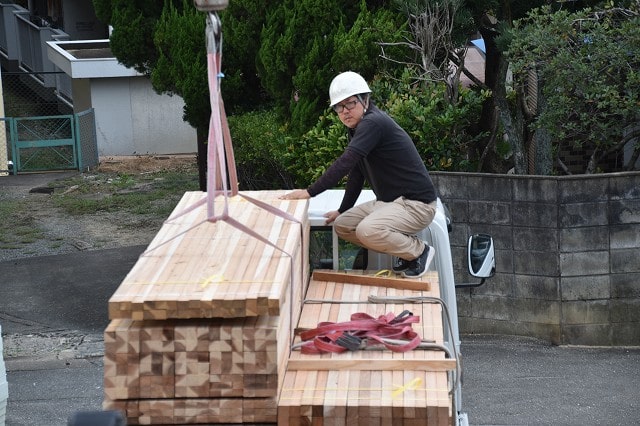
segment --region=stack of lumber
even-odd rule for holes
[[[452,406],[448,371],[457,368],[455,359],[447,358],[444,351],[416,349],[412,351],[397,353],[386,350],[365,350],[309,355],[295,350],[291,352],[278,405],[278,425],[307,425],[312,424],[333,425],[452,425]],[[405,309],[420,317],[420,321],[412,327],[423,339],[443,345],[443,325],[441,305],[427,302],[411,303],[404,301],[389,301],[381,303],[368,303],[369,295],[386,298],[409,297],[439,297],[437,273],[429,273],[419,280],[384,278],[335,272],[315,271],[310,282],[296,333],[317,327],[320,322],[348,322],[354,312],[364,312],[376,318],[389,312],[399,315]]]
[[[119,409],[125,412],[128,424],[196,424],[277,422],[277,395],[282,385],[291,343],[294,320],[298,318],[302,299],[308,280],[308,244],[307,201],[280,201],[281,190],[242,193],[292,215],[297,221],[285,219],[238,196],[230,198],[218,197],[211,216],[206,204],[198,204],[205,195],[200,192],[187,192],[146,250],[109,300],[110,323],[105,331],[104,380],[104,409]],[[228,216],[274,244],[276,248],[224,219],[206,220],[223,213],[227,204]]]

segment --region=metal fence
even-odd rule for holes
[[[29,172],[65,169],[76,169],[78,156],[76,148],[74,118],[72,114],[64,116],[52,116],[9,118],[13,161],[16,172]]]
[[[95,120],[95,113],[93,109],[88,110],[75,114],[76,135],[76,139],[78,146],[78,170],[86,170],[99,164],[99,157],[97,143],[97,138]]]
[[[98,158],[94,114],[95,110],[91,109],[80,113],[69,115],[13,118],[9,117],[3,118],[8,156],[11,166],[7,170],[15,173],[73,169],[84,170],[98,164]]]
[[[15,72],[2,72],[2,80],[5,112],[5,116],[10,117],[21,117],[67,115],[73,113],[73,108],[66,102],[61,99],[55,89],[50,87],[43,87],[41,80],[43,75],[49,75],[57,78],[63,72],[55,72],[49,73],[41,72],[37,73]]]
[[[5,112],[3,137],[6,141],[9,162],[6,168],[13,173],[73,169],[83,170],[98,164],[98,156],[94,109],[74,114],[70,105],[59,97],[55,89],[43,87],[39,81],[42,73],[3,73],[2,78]],[[0,163],[0,172],[6,169]]]

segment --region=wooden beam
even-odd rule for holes
[[[453,359],[436,359],[432,360],[418,359],[390,359],[370,358],[342,359],[335,357],[328,359],[315,359],[311,360],[295,359],[289,359],[287,366],[287,371],[311,371],[316,370],[320,371],[335,370],[365,371],[374,370],[381,370],[402,371],[406,370],[419,371],[448,371],[456,369],[456,361]]]
[[[343,271],[321,270],[314,270],[313,275],[313,280],[338,283],[345,283],[362,285],[386,287],[398,289],[404,289],[422,291],[430,291],[433,275],[426,275],[417,279],[398,278],[395,274],[390,276],[378,276],[375,271]]]

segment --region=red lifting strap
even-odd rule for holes
[[[303,354],[318,354],[326,352],[341,353],[347,350],[356,350],[368,346],[381,344],[393,352],[405,352],[416,348],[421,342],[421,338],[412,328],[412,324],[420,322],[420,316],[414,316],[410,311],[405,311],[396,317],[392,312],[375,318],[365,313],[355,313],[351,315],[351,321],[338,323],[326,322],[319,323],[317,328],[305,331],[300,334],[301,339],[307,342],[300,347]],[[388,342],[384,339],[390,339],[406,341],[406,343],[400,344]]]

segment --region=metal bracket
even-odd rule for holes
[[[205,31],[206,35],[206,40],[207,52],[212,53],[219,53],[222,48],[222,27],[220,18],[216,12],[207,13],[206,27]]]
[[[208,12],[214,11],[221,10],[225,9],[228,5],[228,0],[194,0],[194,4],[197,9],[201,11]]]

